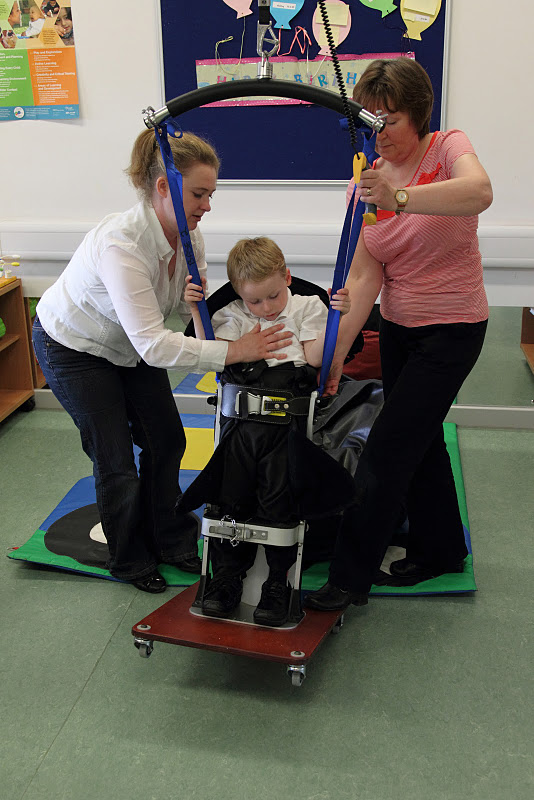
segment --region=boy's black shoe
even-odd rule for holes
[[[253,619],[257,624],[266,625],[277,627],[282,625],[287,621],[291,589],[287,582],[284,583],[274,578],[269,577],[262,586],[261,599],[253,613]]]
[[[368,601],[368,596],[364,594],[355,593],[348,590],[344,590],[333,585],[328,582],[318,590],[307,594],[304,600],[304,605],[315,610],[323,611],[344,610],[351,604],[359,606],[367,605]]]
[[[220,576],[212,579],[205,590],[201,605],[202,611],[208,615],[220,617],[225,617],[234,610],[239,604],[241,599],[243,588],[242,578],[229,576]]]

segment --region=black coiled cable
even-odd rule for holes
[[[326,36],[332,59],[345,114],[348,124],[351,143],[355,151],[358,153],[357,134],[353,116],[348,103],[347,95],[333,37],[329,22],[326,8],[324,0],[318,0]]]

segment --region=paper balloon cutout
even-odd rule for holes
[[[421,40],[421,33],[433,24],[441,8],[441,0],[401,0],[400,9],[401,15],[407,27],[407,33],[404,35],[415,40]]]
[[[250,7],[252,0],[224,0],[222,1],[237,12],[237,18],[241,18],[247,15],[252,14]]]
[[[328,0],[325,4],[328,18],[334,41],[336,48],[347,38],[351,27],[351,16],[349,6],[342,0]],[[321,11],[319,5],[315,11],[312,20],[312,30],[315,38],[321,48],[318,55],[326,56],[330,55],[330,51],[327,40]]]
[[[383,17],[397,10],[397,6],[390,0],[360,0],[361,3],[366,6],[381,11]]]
[[[272,0],[270,12],[275,21],[274,26],[276,28],[290,29],[289,21],[301,10],[305,0]]]

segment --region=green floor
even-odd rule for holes
[[[532,664],[532,601],[534,493],[534,432],[460,429],[459,436],[479,592],[470,597],[374,598],[365,609],[350,608],[340,636],[330,636],[309,665],[303,687],[293,689],[281,665],[156,643],[151,659],[141,659],[133,645],[130,627],[179,589],[155,599],[130,586],[0,559],[0,607],[2,611],[0,797],[4,800],[251,800],[282,800],[295,797],[316,800],[532,800],[534,789]],[[79,447],[77,430],[63,411],[17,413],[0,425],[1,550],[25,542],[78,479],[90,474],[90,464]]]

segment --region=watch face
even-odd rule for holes
[[[404,190],[398,190],[396,194],[396,199],[399,204],[405,204],[408,200],[408,193]]]

